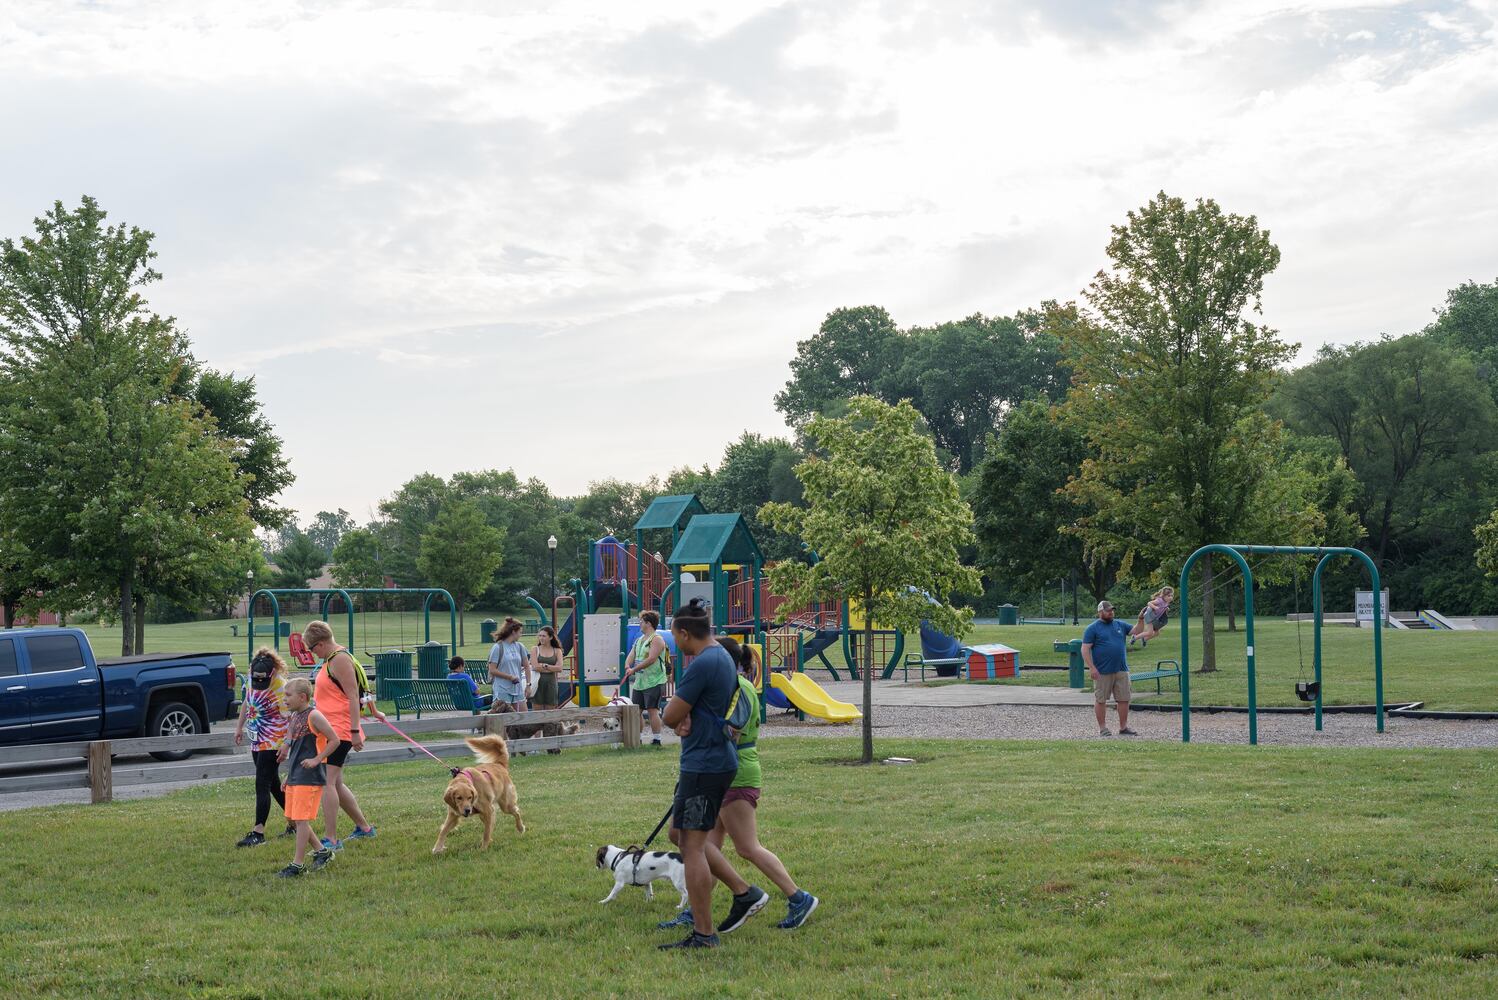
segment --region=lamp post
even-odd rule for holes
[[[248,618],[254,593],[254,570],[246,570],[245,576],[247,589],[247,594],[245,610],[246,619]]]
[[[550,557],[551,619],[550,623],[554,630],[557,626],[556,620],[557,614],[557,594],[555,584],[555,563],[558,541],[555,535],[550,535],[547,540],[547,545]]]

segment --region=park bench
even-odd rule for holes
[[[905,656],[903,665],[905,682],[909,681],[909,671],[912,666],[919,666],[921,682],[925,682],[925,671],[928,666],[935,669],[939,677],[961,677],[967,661],[966,657],[952,658],[926,659],[920,653],[910,653]]]
[[[254,627],[253,636],[274,636],[276,632],[275,624],[260,625],[258,624]],[[234,637],[239,637],[241,624],[231,624],[231,635]],[[250,637],[250,632],[245,634]]]
[[[1162,660],[1157,662],[1155,670],[1136,672],[1131,670],[1129,674],[1131,686],[1136,681],[1156,680],[1157,694],[1161,693],[1161,680],[1167,678],[1175,678],[1179,689],[1181,670],[1178,662],[1174,660]],[[1171,669],[1166,668],[1167,663]]]
[[[419,719],[423,711],[465,711],[476,715],[481,711],[465,678],[422,679],[418,678],[385,678],[382,682],[395,705],[397,720],[401,718],[403,712],[415,714]]]

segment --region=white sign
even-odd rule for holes
[[[1364,622],[1372,623],[1374,618],[1373,611],[1373,592],[1369,590],[1356,590],[1355,595],[1355,613],[1356,621],[1360,624]],[[1390,612],[1389,592],[1386,588],[1381,591],[1380,597],[1381,611],[1384,623],[1388,624]]]

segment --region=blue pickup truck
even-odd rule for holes
[[[112,659],[96,659],[84,632],[71,628],[25,628],[0,631],[0,745],[208,733],[213,721],[236,717],[240,708],[234,668],[230,653],[148,654]],[[190,750],[154,753],[159,760],[179,760],[190,756]]]

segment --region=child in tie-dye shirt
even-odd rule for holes
[[[287,678],[287,666],[275,651],[262,646],[256,653],[250,666],[250,680],[242,705],[235,736],[236,744],[243,744],[247,734],[250,739],[256,777],[256,802],[255,823],[251,831],[236,844],[240,847],[253,847],[265,842],[265,827],[272,797],[285,811],[285,799],[278,773],[277,754],[287,734],[287,715],[285,710],[284,689]],[[288,822],[284,835],[294,832],[294,824]]]

